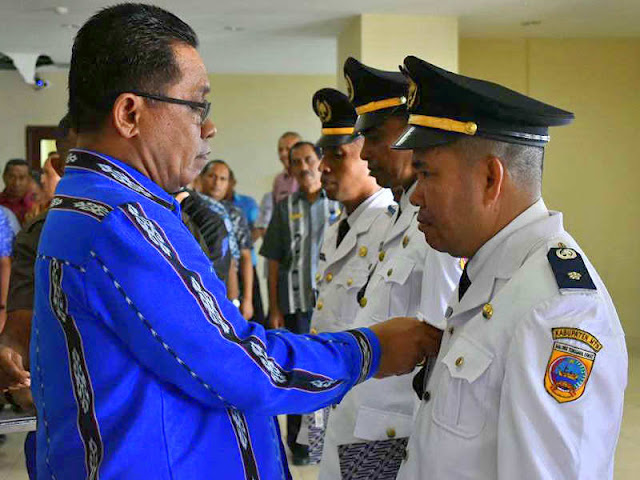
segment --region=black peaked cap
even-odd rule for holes
[[[357,116],[354,108],[345,94],[333,88],[325,88],[316,92],[313,97],[312,104],[315,114],[319,117],[322,124],[322,135],[316,143],[316,147],[333,147],[352,142],[357,137],[354,126],[356,121]]]

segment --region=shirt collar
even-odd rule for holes
[[[522,228],[537,221],[549,216],[549,212],[542,198],[541,198],[519,215],[483,245],[469,261],[467,265],[467,273],[472,283],[488,260],[509,237]]]
[[[358,219],[361,215],[370,205],[374,203],[379,196],[383,195],[386,189],[380,188],[378,191],[363,201],[351,214],[347,216],[349,225],[351,226],[355,225]],[[345,214],[346,216],[346,209]]]
[[[113,172],[95,170],[111,179],[122,186],[146,197],[167,208],[179,213],[180,211],[179,203],[168,193],[157,184],[147,177],[132,167],[121,161],[109,155],[89,150],[81,149],[72,149],[69,154],[78,153],[82,153],[87,154],[95,158],[95,160],[103,160],[122,171],[131,178],[127,179],[119,175],[113,175]],[[68,167],[73,168],[83,168],[80,164],[76,164],[71,155],[68,159]],[[133,178],[134,182],[129,181]]]

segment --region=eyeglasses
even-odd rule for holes
[[[138,96],[163,102],[189,106],[192,109],[200,111],[200,120],[201,124],[204,124],[209,115],[211,107],[211,102],[206,101],[204,102],[198,102],[175,98],[141,92],[132,90],[128,92]]]

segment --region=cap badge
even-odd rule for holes
[[[326,123],[330,121],[332,114],[330,105],[324,100],[318,100],[316,103],[316,108],[319,117],[322,123]]]
[[[348,97],[350,102],[354,102],[353,101],[355,97],[355,92],[352,81],[349,75],[345,73],[345,77],[347,88]]]
[[[408,95],[408,102],[407,104],[410,109],[416,108],[419,102],[418,91],[418,86],[412,78],[408,77],[409,82]]]

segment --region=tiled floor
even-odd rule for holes
[[[624,417],[622,430],[616,454],[615,480],[635,480],[639,478],[640,464],[640,349],[630,350],[629,365],[629,382],[626,392]],[[22,448],[25,434],[11,434],[4,445],[0,446],[0,480],[28,480],[24,464],[24,458]],[[292,467],[293,480],[316,480],[318,471],[317,465],[307,467]]]

